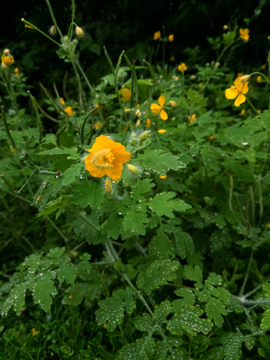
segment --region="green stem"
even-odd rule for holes
[[[262,288],[264,284],[268,283],[270,280],[270,279],[269,277],[266,281],[259,285],[254,289],[245,295],[244,297],[247,298],[258,290]]]
[[[91,85],[84,71],[80,65],[78,61],[76,61],[76,64],[84,78],[91,92],[94,94],[96,93],[92,86]]]
[[[49,222],[55,229],[60,235],[64,240],[67,245],[68,241],[68,240],[62,232],[48,216],[47,218],[46,218]]]
[[[242,287],[241,288],[239,296],[243,296],[244,291],[245,289],[246,283],[248,278],[251,265],[253,258],[253,249],[251,252],[249,261],[247,270],[245,276]]]
[[[246,98],[247,101],[256,114],[258,114],[258,111],[256,109],[252,104],[248,98]]]
[[[35,30],[39,32],[46,37],[56,44],[56,45],[60,46],[62,45],[53,39],[48,35],[42,31],[34,25],[28,21],[27,21],[23,18],[22,17],[21,21],[30,26]]]
[[[18,149],[16,147],[16,145],[12,137],[9,129],[8,126],[5,114],[5,111],[3,106],[1,106],[2,120],[4,124],[5,129],[8,137],[9,138],[14,149]]]
[[[94,230],[99,231],[100,231],[100,228],[95,225],[92,223],[86,218],[81,214],[80,213],[76,213],[77,216],[84,221],[94,229]]]

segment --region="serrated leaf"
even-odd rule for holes
[[[145,313],[144,312],[142,316],[138,316],[133,320],[136,328],[137,329],[141,331],[148,331],[148,332],[152,331],[152,330],[154,326],[154,322],[152,318],[149,314]]]
[[[75,148],[64,148],[62,149],[58,147],[55,147],[55,148],[48,150],[43,151],[38,154],[41,156],[49,156],[47,157],[53,156],[57,156],[61,155],[70,157],[73,159],[80,159],[80,156],[78,152],[77,154],[77,149]]]
[[[143,179],[143,180],[139,182],[138,186],[134,189],[132,196],[132,197],[134,200],[138,200],[140,199],[142,194],[147,194],[145,193],[151,192],[153,186],[154,188],[155,184],[151,182],[151,179]]]
[[[156,260],[147,268],[145,272],[139,274],[137,281],[137,285],[139,289],[143,289],[146,293],[146,294],[150,295],[151,291],[157,289],[161,286],[167,284],[168,281],[173,281],[177,276],[175,273],[179,267],[179,263],[176,261],[166,260],[160,261]]]
[[[174,291],[176,295],[185,298],[183,299],[178,299],[173,301],[172,304],[173,312],[179,312],[179,311],[184,304],[184,306],[189,305],[193,305],[195,301],[195,296],[192,290],[193,289],[176,289],[178,290]]]
[[[123,301],[126,311],[129,316],[131,316],[133,312],[136,308],[136,300],[135,300],[137,295],[136,294],[131,288],[127,287],[124,289],[120,289],[113,293],[113,297]]]
[[[164,192],[156,195],[153,199],[149,201],[148,206],[155,213],[160,216],[164,216],[164,215],[170,218],[174,217],[173,211],[184,211],[190,208],[191,208],[191,206],[183,201],[184,200],[177,199],[173,199],[177,194],[174,192]]]
[[[157,306],[155,306],[154,311],[153,318],[158,320],[160,324],[160,322],[165,322],[168,315],[172,312],[171,303],[167,300],[162,302]]]
[[[203,277],[201,268],[197,265],[193,267],[192,265],[185,265],[184,268],[184,275],[190,280],[195,281],[197,282],[196,286],[201,286]]]
[[[183,259],[185,259],[188,255],[192,255],[194,252],[194,245],[191,236],[187,233],[182,231],[182,229],[178,228],[173,229],[175,236],[175,253]]]
[[[76,180],[74,179],[80,175],[81,167],[82,167],[80,163],[79,163],[77,164],[76,164],[71,167],[64,172],[62,178],[62,185],[66,186],[70,184]]]
[[[39,212],[38,217],[41,217],[45,218],[50,214],[61,208],[67,208],[71,197],[67,195],[65,195],[51,201]]]
[[[3,315],[7,315],[8,312],[12,306],[13,305],[15,311],[18,317],[21,313],[22,309],[22,307],[25,303],[25,297],[26,287],[27,289],[26,283],[21,283],[23,284],[17,284],[11,291],[8,297],[5,301],[3,305],[2,312]]]
[[[117,214],[113,214],[108,217],[108,219],[102,224],[101,229],[103,234],[107,234],[108,237],[113,239],[116,240],[117,240],[121,233],[122,227],[123,218],[119,217]]]
[[[59,282],[61,283],[65,281],[66,281],[67,284],[74,284],[75,280],[77,276],[77,270],[73,265],[69,264],[63,264],[65,265],[60,265],[58,269],[56,271],[58,278]]]
[[[90,284],[88,283],[76,283],[74,284],[66,290],[66,294],[62,300],[62,304],[77,306],[85,299],[87,306],[93,306],[93,302],[100,299],[103,289],[103,284],[98,281],[96,281]]]
[[[199,318],[203,314],[203,310],[198,306],[188,306],[182,307],[178,313],[174,314],[173,318],[167,322],[167,328],[172,335],[176,335],[181,336],[184,330],[186,332],[190,335],[196,336],[200,332],[207,334],[211,329],[211,320]]]
[[[33,298],[35,303],[40,305],[40,306],[45,312],[49,312],[52,304],[52,299],[51,295],[53,295],[57,294],[57,290],[54,285],[54,282],[50,279],[51,273],[50,274],[49,272],[42,275],[38,278],[33,290]]]
[[[242,343],[245,339],[245,337],[240,333],[231,333],[229,334],[225,334],[222,339],[222,343],[224,348],[225,357],[224,360],[240,360],[242,356],[242,352],[241,349]]]
[[[145,224],[149,222],[149,220],[145,214],[136,212],[134,209],[126,214],[123,220],[123,227],[124,231],[128,231],[131,230],[134,235],[145,235],[146,233],[145,227],[144,223]]]
[[[101,204],[103,203],[104,199],[104,192],[100,186],[100,185],[94,182],[81,182],[83,183],[76,184],[73,189],[74,193],[72,201],[72,203],[81,207],[82,208],[86,208],[89,204],[93,210],[96,211]]]
[[[145,154],[140,154],[138,155],[138,159],[146,169],[150,171],[152,170],[157,171],[163,174],[167,172],[171,169],[175,171],[177,171],[182,168],[186,168],[186,165],[180,161],[178,157],[174,155],[170,152],[162,150],[147,150],[143,153]]]
[[[207,316],[211,321],[213,319],[216,325],[221,328],[223,323],[223,319],[222,315],[227,315],[228,313],[223,303],[218,299],[213,298],[211,297],[207,302],[205,309]]]
[[[129,359],[144,360],[149,360],[149,354],[153,354],[154,352],[155,342],[153,338],[152,337],[148,337],[143,339],[139,339],[134,343],[126,345],[121,349],[119,354],[116,359],[117,360],[125,360]]]
[[[124,316],[124,305],[122,301],[118,299],[114,298],[107,298],[107,299],[99,301],[98,304],[100,308],[95,312],[97,320],[98,325],[102,325],[106,323],[108,331],[111,332],[116,329],[117,325],[119,325],[122,323]]]
[[[157,231],[157,233],[156,234],[151,241],[149,245],[149,253],[151,256],[160,260],[163,260],[174,256],[174,248],[170,239],[165,234],[161,228]]]

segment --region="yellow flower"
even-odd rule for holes
[[[257,110],[257,113],[260,114],[261,114],[261,110]]]
[[[192,122],[196,121],[196,116],[194,113],[193,115],[188,117],[188,121],[191,123],[194,123]]]
[[[198,85],[201,90],[203,87],[203,83],[201,81]]]
[[[208,139],[213,140],[214,138],[214,136],[212,135],[208,137],[210,138]]]
[[[257,79],[256,79],[258,83],[260,83],[262,79],[261,75],[257,76]]]
[[[243,72],[239,72],[237,75],[237,77],[241,77],[245,74]]]
[[[234,81],[234,85],[231,86],[231,88],[227,89],[226,88],[225,95],[227,99],[232,99],[236,98],[234,105],[238,107],[241,104],[245,102],[246,98],[244,95],[245,94],[248,92],[248,82],[242,83],[240,79],[242,78],[238,78]]]
[[[157,130],[159,131],[157,132],[162,134],[167,132],[168,131],[164,129],[159,129],[161,130]]]
[[[160,179],[166,179],[167,177],[167,175],[160,175]]]
[[[95,129],[97,129],[101,127],[101,123],[99,122],[94,124]]]
[[[154,40],[158,40],[161,36],[161,32],[160,31],[156,31],[158,32],[155,32],[153,38]]]
[[[60,98],[60,100],[61,104],[65,104],[65,102],[63,98]]]
[[[172,33],[170,36],[169,34],[168,41],[170,42],[174,41],[174,36]]]
[[[130,100],[131,96],[131,90],[127,88],[123,88],[121,92],[122,96],[121,101],[126,102]]]
[[[123,126],[122,129],[123,132],[126,132],[128,128],[127,126]]]
[[[19,77],[20,73],[18,68],[15,68],[14,72],[17,77]]]
[[[151,124],[151,120],[149,119],[146,120],[146,125],[145,126],[146,128],[150,128]]]
[[[82,37],[84,34],[84,33],[83,29],[77,26],[76,26],[75,30],[76,34],[78,37]]]
[[[35,336],[39,333],[40,333],[40,331],[36,331],[35,328],[32,328],[32,335]]]
[[[248,41],[249,39],[249,29],[239,29],[240,36],[244,41]]]
[[[137,120],[136,125],[136,127],[139,127],[140,125],[140,120]]]
[[[173,62],[175,61],[175,56],[170,56],[170,61]]]
[[[14,59],[12,55],[10,54],[9,49],[5,49],[4,51],[1,60],[2,58],[2,66],[3,68],[7,68],[7,67],[12,65],[14,63]]]
[[[171,100],[170,102],[169,100],[169,105],[172,107],[176,107],[177,105],[177,103],[176,102]]]
[[[246,112],[245,109],[242,109],[240,113],[240,114],[242,117],[245,113]]]
[[[186,71],[187,69],[187,65],[186,67],[185,63],[181,63],[178,67],[178,70],[182,72]]]
[[[229,29],[228,28],[228,25],[224,25],[223,28],[225,30]]]
[[[152,104],[151,107],[151,111],[156,115],[160,113],[160,117],[162,120],[166,120],[168,119],[168,115],[167,114],[163,108],[163,107],[165,103],[165,98],[162,94],[158,99],[159,106],[158,104]]]
[[[86,157],[85,161],[85,165],[91,176],[96,177],[102,177],[106,175],[115,181],[121,178],[121,173],[123,168],[123,164],[130,160],[131,153],[125,151],[125,146],[119,143],[114,141],[103,135],[99,135],[101,136],[97,137],[91,149],[87,150],[91,153]]]
[[[240,77],[240,82],[244,84],[249,80],[250,76],[251,75],[245,75]]]
[[[74,112],[71,106],[69,106],[65,108],[64,111],[70,116],[74,115]]]
[[[261,65],[261,70],[265,70],[266,66],[266,64],[262,64],[264,65]]]

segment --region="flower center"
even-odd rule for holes
[[[95,152],[91,161],[98,169],[100,169],[104,170],[112,168],[113,166],[112,164],[115,159],[115,157],[113,153],[112,154],[111,149],[103,149]]]

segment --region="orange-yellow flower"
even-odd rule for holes
[[[32,328],[32,335],[35,336],[39,333],[40,333],[40,331],[36,331],[35,328]]]
[[[14,59],[12,55],[10,53],[9,49],[5,49],[2,56],[1,61],[2,59],[2,66],[3,68],[7,68],[7,67],[12,65],[14,63]]]
[[[14,72],[17,77],[19,77],[20,73],[19,68],[15,68]]]
[[[161,32],[160,31],[156,31],[158,32],[155,32],[153,38],[154,40],[158,40],[161,36]]]
[[[115,181],[121,178],[121,173],[123,168],[123,164],[130,160],[131,153],[125,151],[125,146],[119,143],[114,141],[103,135],[99,135],[101,136],[97,137],[91,149],[87,150],[91,153],[85,158],[85,164],[86,168],[93,177],[102,177],[106,175]]]
[[[236,98],[234,105],[238,107],[239,106],[243,103],[245,102],[246,98],[244,95],[245,94],[248,92],[248,82],[243,83],[241,80],[242,79],[238,77],[234,82],[234,85],[231,86],[231,88],[227,89],[226,88],[225,95],[227,99],[232,99]]]
[[[158,104],[152,104],[151,107],[151,111],[156,115],[160,113],[160,117],[162,120],[166,120],[168,119],[168,115],[167,114],[163,108],[163,107],[165,103],[165,98],[162,94],[158,99],[159,106]]]
[[[239,72],[237,75],[237,77],[241,77],[245,74],[243,72]]]
[[[64,111],[70,116],[74,115],[74,112],[71,106],[69,106],[65,108]]]
[[[151,124],[151,120],[149,119],[146,120],[146,125],[145,126],[146,128],[150,128]]]
[[[61,104],[65,104],[65,102],[63,98],[61,96],[60,100]]]
[[[214,138],[213,134],[212,136],[211,134],[209,137],[210,140],[213,140]]]
[[[192,123],[195,121],[196,121],[196,116],[194,113],[193,115],[188,117],[189,122]]]
[[[181,63],[178,67],[178,70],[182,72],[186,71],[187,69],[187,65],[186,67],[185,63]]]
[[[174,36],[172,33],[170,36],[169,34],[168,41],[170,42],[174,41]]]
[[[258,83],[260,83],[262,79],[261,75],[257,76],[257,79],[256,79]]]
[[[95,129],[97,129],[101,127],[101,123],[99,122],[98,122],[94,124]]]
[[[121,92],[122,96],[121,101],[126,102],[130,100],[131,96],[131,90],[127,88],[123,88]]]
[[[167,175],[160,175],[160,179],[166,179],[167,177]]]
[[[164,129],[159,129],[161,130],[157,130],[159,131],[157,132],[162,134],[167,132],[168,131]]]
[[[245,109],[242,109],[240,113],[241,116],[245,115],[245,111],[246,113]]]
[[[244,41],[248,41],[249,39],[249,29],[239,29],[240,36]]]

